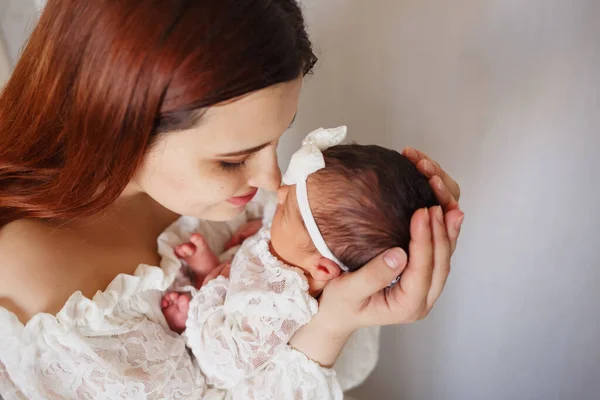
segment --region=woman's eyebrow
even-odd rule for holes
[[[263,149],[271,144],[271,142],[270,142],[251,148],[233,152],[218,154],[217,157],[232,157],[246,155],[256,152],[257,152]]]
[[[270,142],[251,148],[234,152],[224,153],[215,155],[218,157],[233,157],[247,155],[252,153],[257,152],[263,149],[271,144],[271,142]],[[295,120],[297,115],[297,113],[296,113],[293,118],[289,126],[291,127]]]

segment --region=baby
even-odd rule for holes
[[[189,294],[167,293],[161,302],[164,314],[172,330],[183,333],[209,383],[229,389],[248,379],[260,368],[286,368],[291,350],[287,344],[297,329],[308,322],[317,311],[317,298],[328,282],[343,273],[356,270],[389,248],[400,247],[408,252],[411,217],[417,209],[438,204],[428,181],[411,162],[395,151],[376,146],[340,145],[346,134],[346,126],[333,129],[320,129],[308,135],[301,149],[294,154],[284,178],[284,185],[277,192],[277,206],[270,226],[245,225],[243,229],[258,232],[244,242],[233,259],[228,279],[227,266],[221,265],[201,236],[193,235],[191,244],[184,245],[180,251],[191,253],[184,259],[197,277],[195,285],[200,290],[193,297]]]

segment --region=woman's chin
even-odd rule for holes
[[[216,205],[207,207],[203,210],[185,214],[184,215],[206,220],[215,221],[228,221],[234,218],[244,212],[246,205],[240,206],[235,206],[229,203],[225,202]]]

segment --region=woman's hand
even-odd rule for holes
[[[249,221],[242,225],[233,235],[230,239],[225,245],[225,251],[235,246],[242,244],[244,240],[256,234],[262,227],[262,220],[258,219]]]
[[[203,286],[209,282],[210,281],[217,278],[218,276],[222,276],[226,278],[229,278],[230,273],[231,263],[224,263],[219,265],[213,270],[208,274],[206,276],[203,281],[201,286]]]
[[[456,181],[451,178],[440,166],[437,162],[428,157],[427,155],[410,147],[406,147],[401,153],[415,164],[418,170],[427,177],[437,197],[439,202],[446,211],[458,209],[458,202],[460,195],[460,188]]]
[[[321,296],[319,303],[319,312],[311,322],[300,329],[292,339],[291,345],[323,365],[333,365],[350,334],[359,327],[408,323],[424,318],[429,313],[442,291],[450,270],[450,258],[455,249],[464,215],[458,208],[459,186],[439,165],[424,154],[409,148],[402,151],[429,179],[441,206],[417,210],[411,220],[410,261],[403,249],[391,249],[374,259],[358,271],[343,275],[327,284]],[[401,273],[401,279],[392,289],[386,286]]]
[[[342,332],[347,331],[351,332],[358,328],[366,326],[408,323],[424,318],[430,311],[443,290],[450,268],[450,257],[455,246],[459,231],[456,222],[460,219],[461,212],[457,210],[447,212],[445,220],[440,206],[416,211],[411,221],[410,259],[407,264],[406,253],[400,249],[392,249],[373,260],[356,272],[342,276],[326,285],[320,300],[320,313],[328,314],[327,319],[340,320],[336,324]],[[388,289],[389,282],[402,272],[401,280],[393,287]]]
[[[353,329],[363,326],[396,324],[412,322],[424,318],[429,313],[442,291],[450,270],[450,258],[455,249],[464,215],[459,209],[457,200],[460,195],[459,186],[438,164],[426,155],[411,148],[405,148],[403,154],[413,162],[421,172],[427,176],[441,206],[418,210],[411,219],[411,241],[409,247],[411,258],[407,261],[406,253],[400,249],[392,249],[372,261],[355,273],[345,275],[327,285],[322,296],[322,304],[331,301],[333,314],[340,315],[346,314],[347,320],[352,321],[349,328]],[[392,289],[385,289],[388,285],[399,273],[403,273],[400,280]],[[338,309],[337,300],[341,298],[343,306]],[[327,305],[324,312],[329,312]]]

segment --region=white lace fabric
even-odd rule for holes
[[[264,370],[286,369],[291,360],[299,360],[289,353],[296,352],[287,344],[297,329],[308,322],[317,313],[318,303],[308,292],[308,283],[301,270],[283,264],[269,252],[270,239],[268,229],[263,229],[254,236],[246,240],[233,260],[229,280],[221,277],[205,286],[192,298],[185,333],[188,345],[192,350],[203,373],[209,384],[222,388],[231,389],[238,385],[254,385],[249,379]],[[328,388],[337,386],[336,382],[326,384]],[[266,386],[275,387],[278,383],[274,381]],[[341,389],[338,394],[341,399]]]
[[[56,316],[43,313],[37,314],[25,326],[9,311],[0,307],[0,394],[4,400],[21,399],[49,400],[62,399],[280,399],[330,399],[335,389],[331,386],[336,376],[344,390],[360,384],[372,370],[377,358],[377,339],[374,335],[368,340],[352,338],[334,368],[338,373],[322,368],[297,352],[289,352],[290,358],[284,362],[274,357],[242,392],[216,389],[207,384],[198,366],[186,347],[185,338],[170,331],[160,309],[160,297],[167,288],[175,289],[186,282],[179,274],[180,264],[173,252],[175,246],[185,242],[194,231],[203,234],[214,251],[221,254],[225,243],[236,229],[248,219],[259,218],[264,212],[267,219],[269,212],[260,201],[250,205],[246,214],[227,223],[203,221],[183,216],[158,238],[158,249],[162,258],[161,267],[140,265],[133,275],[119,274],[105,290],[88,299],[79,292],[74,293]],[[275,387],[267,386],[275,381]]]

